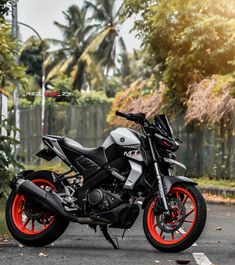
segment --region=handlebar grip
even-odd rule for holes
[[[124,113],[117,111],[116,110],[116,115],[122,117],[127,118],[127,115]]]

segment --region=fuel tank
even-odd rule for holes
[[[118,145],[124,146],[133,145],[140,145],[140,141],[139,139],[134,133],[131,129],[125,128],[118,128],[114,130],[110,132],[110,134],[106,139],[102,145],[104,148],[108,148],[111,145],[115,143]]]
[[[118,128],[114,130],[113,129],[102,145],[102,146],[105,150],[105,151],[107,158],[112,160],[114,157],[120,155],[131,159],[132,160],[139,161],[143,161],[143,159],[141,155],[140,147],[141,145],[141,141],[139,133],[131,129],[125,128]]]

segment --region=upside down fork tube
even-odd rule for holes
[[[170,215],[170,213],[166,197],[163,184],[162,177],[160,173],[156,157],[152,142],[150,135],[148,135],[148,139],[151,152],[154,163],[154,169],[155,173],[158,183],[158,189],[160,196],[161,200],[162,200],[166,215]]]

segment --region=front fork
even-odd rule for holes
[[[165,194],[164,188],[161,175],[159,171],[158,163],[156,162],[154,162],[154,166],[155,172],[158,182],[158,188],[161,200],[162,200],[164,208],[166,215],[170,215],[169,207],[167,201]]]
[[[152,141],[150,135],[147,135],[151,152],[154,163],[154,169],[158,184],[158,189],[160,196],[161,199],[164,207],[164,210],[165,214],[169,216],[170,214],[169,208],[166,197],[163,184],[162,178],[157,161],[156,155],[153,146]]]

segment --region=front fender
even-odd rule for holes
[[[167,195],[173,185],[177,183],[187,183],[191,185],[197,185],[197,183],[186,177],[182,176],[164,176],[163,179],[163,185],[165,189],[165,192]]]
[[[197,185],[197,183],[186,177],[182,176],[164,176],[163,179],[163,184],[165,191],[166,196],[169,192],[172,186],[177,183],[186,183],[190,185]],[[145,198],[142,205],[142,209],[144,209],[148,201],[155,196],[156,196],[156,193],[149,193]]]

